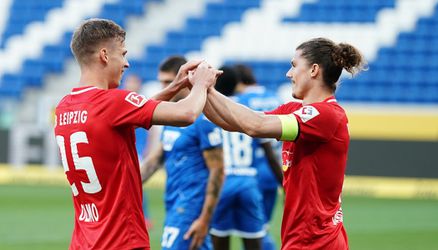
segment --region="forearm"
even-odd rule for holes
[[[162,167],[163,159],[162,160],[163,155],[163,151],[162,149],[161,142],[160,144],[155,146],[150,152],[148,156],[142,164],[141,162],[140,171],[141,177],[143,183],[147,181],[158,169]]]
[[[280,164],[277,159],[269,158],[268,157],[269,164],[279,184],[282,185],[283,181],[283,177],[282,168]]]
[[[224,176],[223,169],[215,168],[216,169],[211,169],[210,172],[207,186],[206,195],[201,214],[200,214],[199,218],[208,223],[210,222],[215,208],[218,202],[221,188],[224,180]]]
[[[200,84],[194,86],[187,97],[181,100],[176,103],[177,104],[176,106],[179,110],[179,112],[188,114],[192,116],[193,120],[192,122],[200,115],[205,105],[207,98],[207,92],[205,86],[204,86]]]
[[[272,147],[271,142],[266,142],[261,144],[263,148],[271,170],[275,176],[280,185],[281,183],[282,185],[283,178],[282,167],[279,160]]]
[[[141,175],[142,183],[144,183],[149,180],[152,175],[159,169],[160,169],[162,165],[160,164],[151,165],[143,164],[140,169],[140,170]]]
[[[181,86],[176,86],[175,84],[171,84],[169,85],[161,91],[152,97],[150,98],[152,99],[162,101],[168,101],[176,94],[182,89]]]
[[[215,90],[211,89],[208,95],[208,101],[211,107],[209,112],[211,112],[208,117],[209,119],[215,116],[219,116],[224,122],[223,123],[227,130],[231,131],[242,132],[252,136],[257,136],[257,132],[258,132],[263,123],[263,118],[261,114],[252,110],[245,106],[235,102]]]
[[[218,113],[214,108],[214,107],[210,102],[208,95],[207,96],[207,100],[205,106],[203,110],[204,113],[209,120],[217,125],[222,128],[229,131],[233,128],[226,122],[226,121],[222,119],[220,115],[218,115]]]

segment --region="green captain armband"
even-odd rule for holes
[[[280,139],[282,141],[293,141],[297,138],[299,130],[299,126],[295,116],[293,114],[289,115],[277,115],[280,119],[282,128],[282,133]]]

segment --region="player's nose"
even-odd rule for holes
[[[286,77],[290,79],[292,79],[292,68],[290,68],[286,73]]]

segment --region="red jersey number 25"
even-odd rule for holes
[[[77,170],[81,169],[84,170],[90,182],[80,182],[85,193],[93,194],[99,192],[102,188],[98,179],[96,173],[91,157],[79,157],[77,146],[77,144],[82,143],[88,144],[88,139],[86,133],[82,131],[78,131],[70,135],[71,148],[71,152],[74,164],[74,168]],[[62,164],[65,172],[70,171],[68,164],[66,155],[65,140],[63,136],[58,135],[56,138],[57,143],[60,149]],[[77,196],[79,193],[75,183],[71,184],[72,191],[74,196]]]

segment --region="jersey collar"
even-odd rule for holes
[[[330,102],[337,102],[337,101],[334,96],[331,96],[327,98],[322,102],[332,103]]]
[[[82,87],[74,88],[72,90],[71,95],[74,95],[81,94],[94,89],[97,89],[97,87],[93,86],[84,86],[86,87]]]

